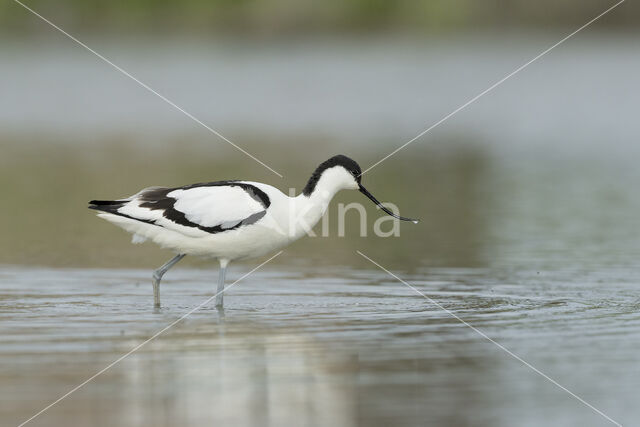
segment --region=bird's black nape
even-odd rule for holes
[[[328,169],[337,166],[342,166],[353,175],[357,182],[360,183],[361,179],[361,168],[354,160],[344,155],[336,155],[321,163],[312,174],[303,190],[303,194],[306,196],[310,196],[313,192],[323,172]]]

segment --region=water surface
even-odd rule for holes
[[[403,215],[421,218],[420,225],[403,224],[399,238],[379,238],[370,233],[380,211],[367,207],[367,237],[359,237],[357,215],[348,216],[345,237],[338,237],[337,204],[368,201],[353,192],[342,192],[331,205],[327,236],[297,241],[279,257],[229,290],[223,314],[208,304],[34,420],[31,425],[56,426],[76,425],[351,425],[602,426],[608,421],[356,253],[360,250],[623,425],[638,425],[640,377],[640,265],[640,173],[637,168],[638,134],[637,36],[579,35],[363,177],[365,184],[379,199],[396,203]],[[341,151],[367,167],[565,35],[538,34],[534,37],[473,37],[420,41],[389,40],[271,44],[106,43],[96,40],[91,45],[283,173],[283,181],[218,140],[77,47],[49,40],[39,46],[2,44],[0,133],[0,418],[4,426],[19,424],[212,296],[217,274],[211,263],[188,258],[167,275],[162,288],[163,310],[153,311],[150,272],[171,255],[150,245],[130,246],[129,236],[86,210],[88,199],[124,197],[152,184],[172,186],[223,179],[249,179],[300,190],[317,163]],[[233,281],[261,261],[232,264],[229,278]]]
[[[340,269],[330,272],[309,267],[265,268],[229,289],[224,313],[208,304],[33,421],[31,425],[67,425],[70,418],[90,425],[190,425],[223,423],[237,425],[569,425],[607,425],[604,419],[407,287],[377,269]],[[415,287],[621,423],[631,425],[638,419],[637,394],[640,378],[637,360],[640,336],[638,273],[629,269],[562,269],[542,271],[502,268],[428,268],[412,274],[397,272]],[[149,271],[131,270],[4,268],[0,282],[0,320],[3,324],[0,355],[1,412],[5,425],[16,425],[212,295],[215,271],[178,269],[168,274],[162,289],[163,309],[153,312]],[[240,267],[230,277],[240,277]]]

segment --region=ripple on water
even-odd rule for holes
[[[325,410],[324,421],[338,425],[375,424],[394,417],[401,424],[412,424],[427,417],[446,425],[462,404],[488,420],[485,425],[518,423],[520,417],[544,423],[552,413],[559,425],[570,419],[596,425],[602,420],[428,300],[386,274],[374,271],[341,271],[332,275],[296,268],[255,273],[230,290],[223,313],[207,305],[95,381],[46,420],[63,425],[68,413],[100,424],[101,415],[126,424],[143,414],[153,420],[159,407],[169,410],[169,422],[196,423],[206,420],[233,420],[240,424],[250,424],[261,416],[273,417],[272,421],[315,420]],[[640,386],[637,356],[640,345],[640,318],[634,271],[616,271],[616,280],[606,281],[607,272],[535,271],[499,269],[430,269],[403,277],[424,294],[598,406],[629,420],[638,414],[631,391]],[[131,270],[67,270],[4,268],[0,285],[0,377],[3,419],[20,421],[212,295],[212,271],[176,270],[162,285],[164,307],[157,313],[151,309],[151,287],[146,283],[148,272]],[[544,405],[544,414],[534,409]]]

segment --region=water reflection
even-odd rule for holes
[[[636,165],[635,74],[637,59],[635,38],[606,39],[569,55],[544,58],[549,72],[522,74],[520,90],[496,91],[470,114],[456,116],[455,131],[437,132],[364,176],[364,182],[383,200],[390,200],[423,220],[418,227],[407,223],[398,239],[359,238],[350,217],[345,238],[302,239],[276,261],[230,290],[226,312],[205,307],[35,420],[32,425],[67,426],[71,418],[79,425],[378,425],[604,425],[600,417],[354,253],[361,250],[618,421],[630,425],[638,419],[640,328],[637,261],[640,254],[640,173]],[[89,198],[135,193],[140,187],[239,178],[273,183],[275,177],[230,148],[196,134],[176,132],[156,141],[149,122],[174,132],[181,117],[154,100],[138,99],[128,86],[101,86],[113,70],[83,69],[85,51],[64,64],[61,80],[50,78],[41,63],[62,64],[59,50],[43,56],[28,54],[4,65],[10,108],[0,108],[0,122],[8,124],[0,137],[0,189],[3,207],[0,214],[0,414],[3,424],[16,425],[212,295],[216,274],[209,270],[173,269],[163,282],[163,310],[153,311],[149,275],[168,255],[151,245],[130,246],[128,235],[95,218],[85,207]],[[243,129],[242,146],[286,170],[286,181],[274,183],[282,189],[302,186],[318,162],[339,151],[354,157],[366,167],[384,156],[433,117],[437,119],[521,60],[522,45],[507,39],[510,50],[492,47],[490,56],[473,44],[416,55],[387,48],[354,53],[354,47],[306,55],[294,69],[285,49],[253,57],[253,51],[241,53],[232,61],[213,61],[198,49],[170,62],[163,55],[144,64],[168,86],[184,73],[193,77],[185,95],[196,107]],[[100,111],[60,109],[60,102],[74,99],[51,92],[51,80],[85,100],[87,87],[98,88],[111,102]],[[277,83],[238,91],[239,83],[258,83],[237,71],[239,66]],[[113,134],[112,128],[126,129],[129,122],[152,140]],[[341,137],[329,142],[314,130],[331,124]],[[351,202],[358,194],[343,193],[332,204]],[[304,109],[290,99],[321,99]],[[91,130],[91,142],[70,131],[83,128]],[[53,137],[48,126],[63,126],[64,138]],[[19,101],[38,98],[41,111]],[[72,266],[83,269],[46,269],[33,265]],[[248,265],[237,264],[229,274],[238,276]],[[282,137],[297,124],[302,135]],[[221,94],[236,103],[210,102]],[[191,261],[193,266],[212,268],[209,261]],[[209,88],[212,67],[221,72]],[[392,139],[378,134],[388,123]],[[255,107],[255,93],[269,108]],[[253,136],[246,128],[263,124]],[[32,117],[26,125],[15,117]],[[379,214],[369,206],[370,219]]]
[[[424,425],[565,425],[569,424],[602,425],[602,418],[385,273],[374,270],[337,269],[328,274],[321,268],[289,266],[257,272],[230,290],[224,315],[212,306],[203,308],[47,412],[34,425],[67,425],[70,418],[92,425],[148,424],[153,425],[197,425],[217,423],[240,425]],[[640,372],[636,371],[640,324],[636,292],[637,274],[634,270],[564,270],[539,272],[522,268],[426,268],[413,274],[402,274],[410,283],[623,424],[638,417],[634,391],[640,384]],[[213,272],[179,269],[165,279],[163,291],[165,305],[161,313],[153,313],[148,272],[136,270],[61,270],[4,268],[0,285],[0,395],[0,414],[9,425],[18,423],[211,296],[214,288]]]
[[[121,423],[128,424],[141,417],[149,424],[180,424],[197,425],[208,424],[262,425],[349,425],[354,418],[355,404],[354,394],[345,379],[340,377],[342,361],[334,360],[312,339],[292,333],[270,333],[240,326],[218,325],[200,321],[190,325],[190,331],[180,331],[153,345],[149,353],[126,366],[122,387],[127,392],[123,399],[126,403],[120,412]],[[148,411],[154,408],[160,409],[157,413]]]

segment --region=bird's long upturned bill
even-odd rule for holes
[[[395,214],[387,208],[380,202],[365,188],[361,185],[359,185],[359,191],[369,198],[373,202],[382,210],[389,215],[400,220],[406,221],[410,221],[417,224],[419,220],[400,216]]]

